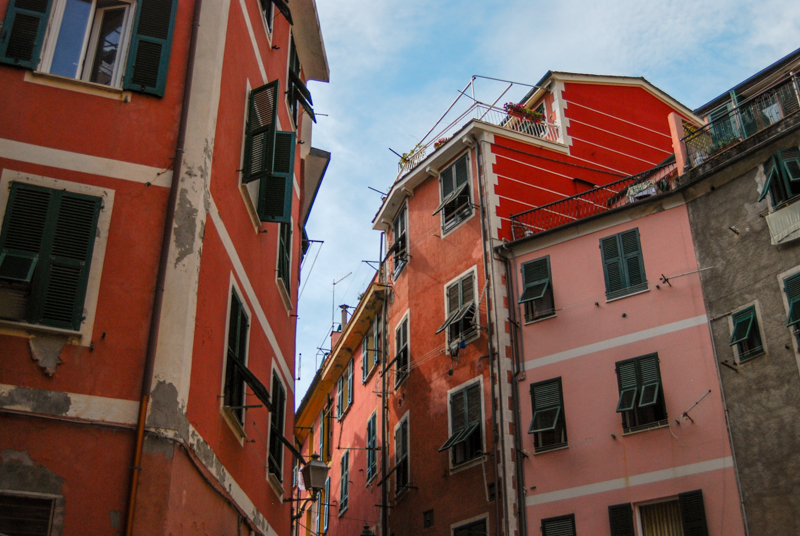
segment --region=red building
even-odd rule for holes
[[[298,279],[306,219],[330,155],[311,146],[312,103],[306,80],[328,81],[328,68],[314,0],[245,0],[230,2],[144,0],[110,3],[99,0],[0,0],[0,82],[4,89],[0,107],[0,339],[0,533],[67,535],[75,534],[289,534],[291,506],[281,500],[290,493],[291,463],[281,439],[293,429],[295,332]]]

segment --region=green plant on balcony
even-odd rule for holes
[[[412,160],[418,152],[422,150],[422,143],[420,142],[413,148],[408,152],[402,154],[399,163],[401,168],[405,168],[408,163],[412,161]]]
[[[448,142],[451,138],[452,137],[444,137],[439,139],[434,142],[434,150],[438,149],[439,148]]]
[[[524,105],[512,102],[509,102],[504,105],[504,109],[508,115],[531,121],[535,123],[541,122],[543,118],[542,114],[533,110],[526,108]]]

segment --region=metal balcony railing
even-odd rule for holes
[[[687,128],[687,134],[682,140],[686,146],[690,167],[696,167],[716,154],[764,129],[800,109],[800,79],[796,76],[792,76],[766,89],[723,115],[714,119],[699,129],[690,131]]]
[[[512,237],[515,240],[557,227],[610,210],[617,205],[643,198],[671,188],[668,180],[677,170],[677,163],[671,162],[654,167],[642,173],[624,178],[620,180],[511,216]]]
[[[436,149],[439,144],[445,142],[470,121],[474,119],[514,131],[550,141],[557,142],[560,135],[558,126],[544,121],[536,122],[527,119],[511,116],[501,108],[479,102],[475,102],[453,121],[433,136],[429,136],[430,140],[425,143],[421,143],[408,154],[402,158],[398,166],[399,175],[404,175],[413,169]]]

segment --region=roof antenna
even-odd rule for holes
[[[335,286],[351,275],[352,275],[352,271],[337,281],[335,279],[333,282],[332,298],[331,319],[331,326],[332,326],[331,330],[333,331],[334,323],[335,319],[334,315],[335,309]]]

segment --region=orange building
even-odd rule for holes
[[[329,72],[314,0],[251,0],[212,2],[197,0],[0,0],[0,86],[0,272],[0,533],[56,535],[89,534],[290,534],[291,506],[281,500],[290,493],[291,462],[280,439],[293,429],[295,331],[300,260],[306,243],[304,226],[330,155],[311,146],[313,108],[307,80],[328,81]]]

